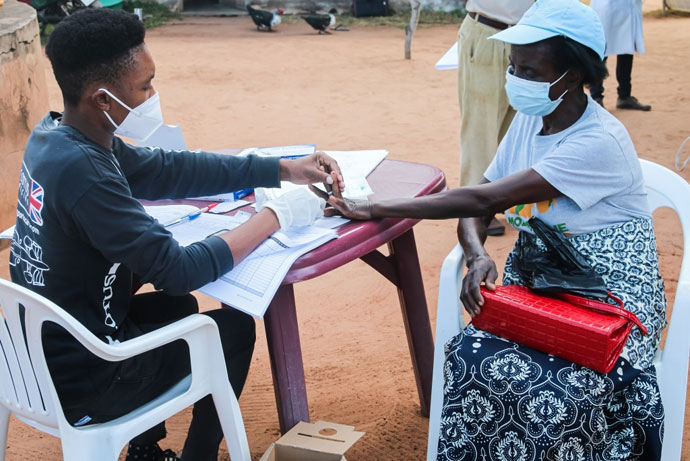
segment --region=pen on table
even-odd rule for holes
[[[220,204],[217,202],[209,205],[205,207],[192,212],[186,215],[164,225],[164,227],[169,227],[187,221],[191,221],[199,217],[201,214],[210,210]]]

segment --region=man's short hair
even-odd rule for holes
[[[134,66],[134,54],[144,42],[145,28],[135,15],[119,10],[112,10],[104,8],[87,8],[79,11],[61,21],[52,32],[46,47],[46,53],[52,65],[53,71],[66,103],[77,105],[86,86],[96,81],[115,84],[123,74]]]

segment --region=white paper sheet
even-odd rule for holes
[[[347,186],[348,176],[354,179],[365,178],[388,156],[388,150],[361,150],[359,151],[325,151],[325,153],[331,156],[338,162],[344,177]]]
[[[330,217],[324,217],[317,220],[311,226],[318,227],[328,229],[334,229],[342,225],[349,223],[350,219],[338,216],[334,216]]]
[[[198,210],[197,207],[190,205],[165,205],[157,206],[153,205],[151,206],[144,206],[145,211],[151,216],[159,221],[162,225],[174,221],[174,220]]]
[[[5,230],[0,233],[0,239],[12,239],[13,237],[15,226],[13,226]]]
[[[276,232],[231,271],[216,281],[201,288],[201,292],[251,315],[261,318],[264,314],[289,269],[298,257],[332,239],[336,238],[337,233],[329,227],[311,226]],[[196,219],[168,227],[173,236],[181,245],[186,246],[215,234],[232,230],[250,218],[248,213],[238,212],[235,216],[213,215],[209,213],[203,213]],[[184,205],[145,206],[148,213],[161,222],[168,222],[194,211],[196,207]]]
[[[216,215],[206,213],[202,213],[199,217],[194,220],[171,226],[166,228],[173,234],[173,236],[182,246],[186,246],[214,235],[220,234],[234,229],[245,221],[234,216]]]
[[[216,281],[201,288],[201,292],[251,315],[260,318],[264,316],[265,312],[288,271],[298,257],[336,237],[335,231],[327,229],[322,229],[311,226],[291,229],[286,232],[281,231],[277,232],[258,247],[243,261],[232,270]]]
[[[457,69],[459,64],[458,57],[458,44],[456,41],[451,47],[439,60],[434,67],[438,70],[446,70]]]
[[[284,157],[296,157],[309,155],[315,153],[317,147],[313,144],[307,144],[305,145],[277,146],[273,147],[264,147],[256,148],[254,153],[261,156]]]

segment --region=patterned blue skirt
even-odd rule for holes
[[[539,460],[586,461],[653,460],[660,459],[664,412],[652,362],[664,327],[666,305],[663,281],[658,270],[658,260],[652,220],[636,219],[620,225],[573,237],[569,240],[586,257],[602,277],[613,294],[623,299],[627,309],[635,313],[650,331],[646,337],[634,328],[618,361],[610,373],[604,374],[511,342],[469,326],[446,344],[445,381],[438,460],[524,461]],[[504,272],[503,284],[524,284],[511,268],[512,252]]]

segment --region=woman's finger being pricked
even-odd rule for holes
[[[337,179],[337,175],[333,172],[331,175],[334,179],[332,187],[332,191],[334,196],[338,198],[342,198],[342,193],[344,188],[344,184],[343,184]]]

